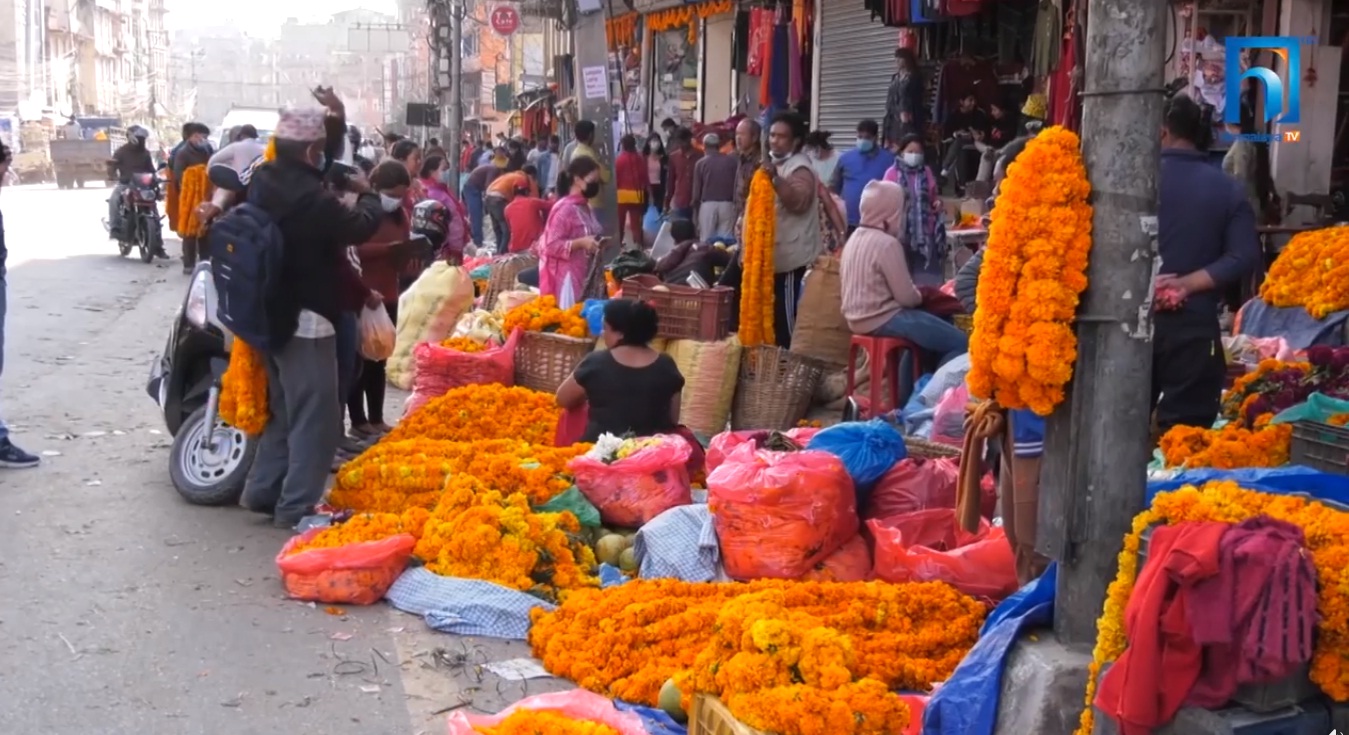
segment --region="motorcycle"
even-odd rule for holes
[[[117,240],[120,254],[125,257],[135,248],[139,250],[140,259],[146,263],[151,263],[156,256],[167,257],[163,247],[162,222],[157,203],[165,198],[159,174],[138,173],[132,175],[130,183],[124,187],[123,195],[121,225],[115,233],[112,224],[107,222],[109,234]]]
[[[217,299],[210,262],[204,261],[196,265],[183,303],[176,313],[165,348],[152,365],[147,390],[163,412],[167,429],[174,439],[170,453],[169,468],[171,481],[181,496],[190,504],[215,506],[238,503],[257,448],[257,439],[223,422],[218,413],[222,378],[228,366],[230,349],[234,338],[216,316]]]

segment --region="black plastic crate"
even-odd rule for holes
[[[1349,475],[1349,428],[1311,421],[1298,421],[1293,423],[1293,430],[1290,449],[1290,460],[1292,464],[1305,466],[1324,472],[1342,475]]]

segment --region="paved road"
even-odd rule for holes
[[[526,691],[435,664],[434,648],[481,650],[482,661],[528,655],[524,645],[490,641],[468,642],[428,634],[421,622],[381,605],[336,616],[284,598],[272,560],[287,534],[236,508],[195,508],[180,501],[167,479],[168,436],[144,385],[151,359],[157,354],[187,284],[177,260],[148,265],[119,257],[100,226],[108,190],[62,191],[21,187],[0,189],[9,254],[7,333],[0,412],[12,425],[15,443],[44,455],[41,469],[0,473],[0,733],[131,735],[405,735],[443,732],[443,717],[430,714],[471,696],[474,708],[494,711]],[[529,693],[561,684],[530,682]]]

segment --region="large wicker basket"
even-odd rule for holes
[[[730,423],[734,430],[763,429],[784,431],[794,427],[807,415],[812,398],[824,373],[823,363],[774,346],[759,346],[745,349],[742,356]]]
[[[490,310],[495,307],[499,294],[514,289],[518,276],[521,272],[539,266],[539,259],[535,256],[527,254],[521,254],[506,257],[493,263],[487,287],[483,295],[482,308]]]
[[[594,344],[592,340],[575,338],[557,334],[530,331],[523,334],[516,349],[515,358],[515,385],[547,393],[554,393],[570,375],[582,359],[593,350]]]

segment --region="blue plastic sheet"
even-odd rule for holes
[[[858,507],[866,507],[873,486],[894,464],[907,457],[907,450],[902,437],[896,427],[880,419],[864,422],[850,422],[834,425],[819,432],[808,442],[807,449],[824,451],[833,454],[841,459],[856,488]]]
[[[1349,507],[1349,477],[1327,473],[1302,466],[1294,465],[1268,469],[1254,468],[1233,470],[1198,469],[1185,471],[1168,479],[1149,482],[1146,491],[1146,503],[1150,506],[1157,493],[1173,490],[1186,485],[1196,485],[1211,481],[1231,480],[1246,488],[1274,494],[1301,495],[1332,504]]]
[[[589,332],[591,337],[599,337],[603,327],[603,315],[604,307],[608,300],[602,299],[589,299],[584,302],[582,309],[582,316],[586,320]]]
[[[658,208],[653,204],[648,207],[642,222],[643,231],[653,235],[659,231],[663,220],[663,218]]]
[[[932,695],[924,712],[922,734],[927,735],[992,735],[995,728],[1001,689],[1002,672],[1013,646],[1024,629],[1052,624],[1054,595],[1057,573],[1056,564],[1051,564],[1042,576],[1003,601],[987,618],[978,641],[942,686]]]
[[[676,723],[670,715],[661,710],[629,703],[614,699],[614,706],[621,711],[631,712],[641,718],[646,729],[648,735],[687,735],[688,730],[686,726]]]

